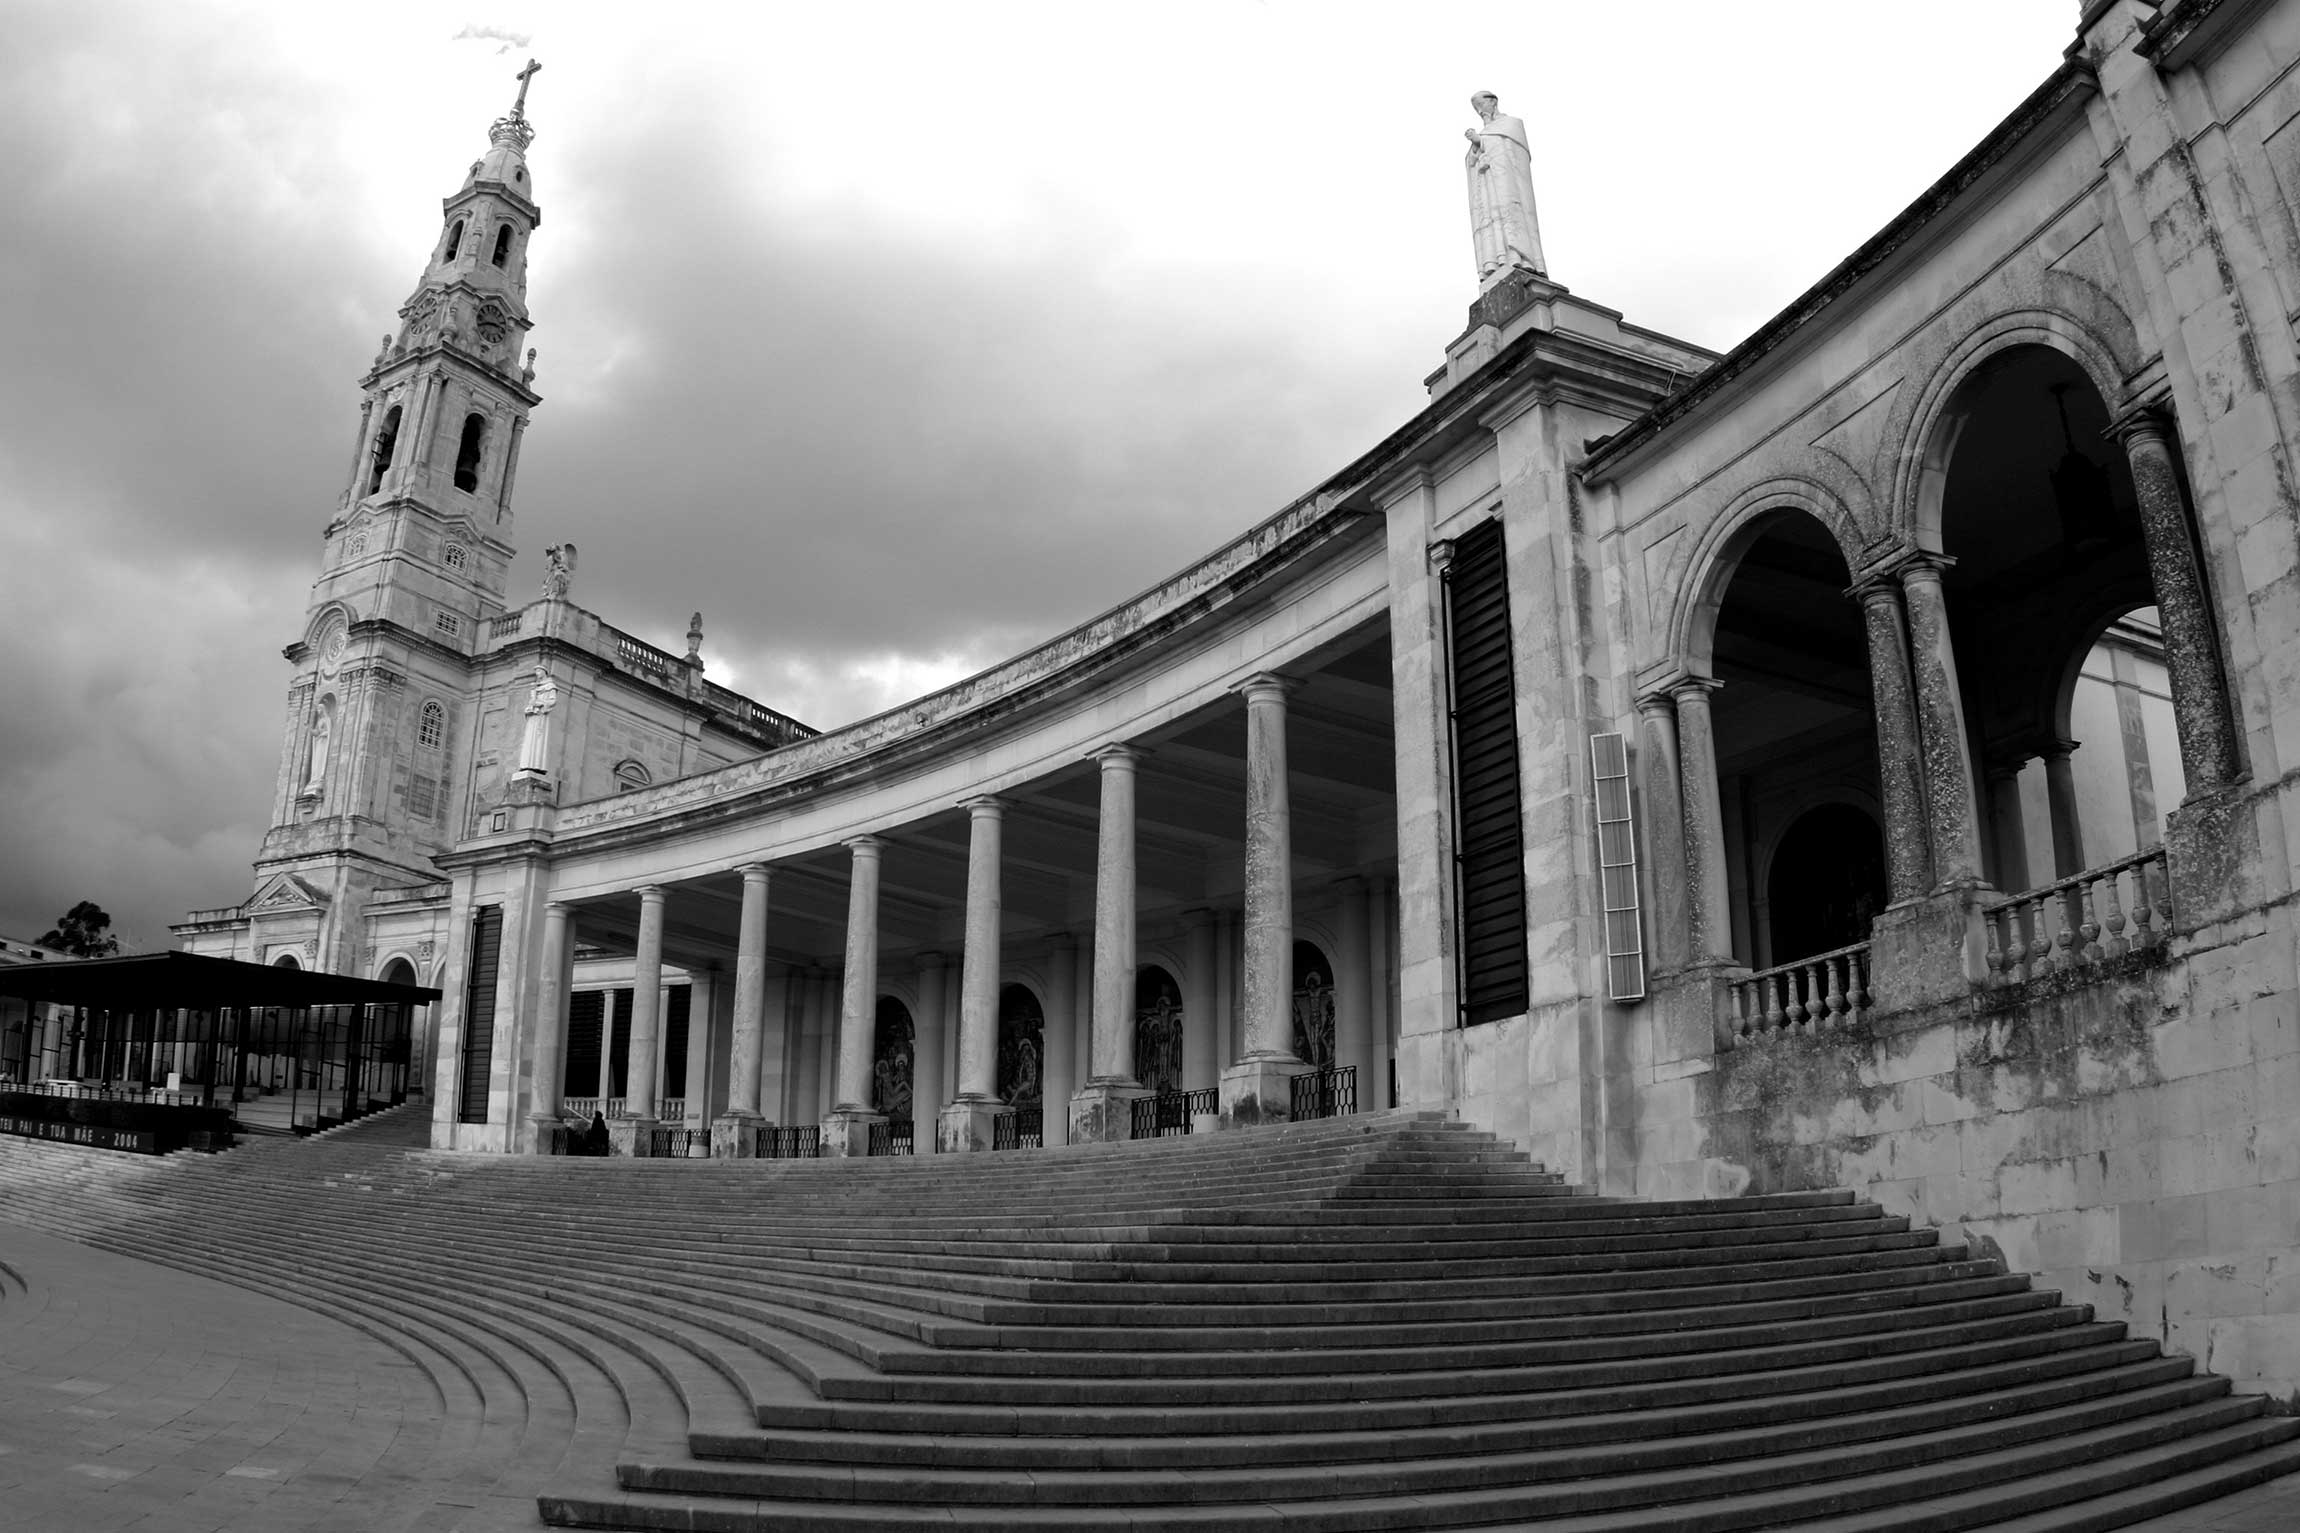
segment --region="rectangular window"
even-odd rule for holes
[[[434,621],[435,630],[442,635],[459,636],[461,632],[461,620],[458,614],[442,610],[435,610]]]
[[[407,798],[409,812],[413,817],[424,820],[432,820],[437,816],[439,783],[436,777],[422,773],[411,773]]]
[[[1455,796],[1455,846],[1460,1020],[1464,1026],[1524,1013],[1529,999],[1522,827],[1511,631],[1502,527],[1495,519],[1458,538],[1444,576]]]
[[[474,912],[461,1042],[459,1106],[458,1122],[475,1124],[487,1122],[503,919],[501,906],[486,906]]]
[[[562,1095],[584,1097],[594,1095],[599,1089],[608,992],[600,990],[576,991],[570,998],[567,1037],[564,1051],[565,1081]]]
[[[614,990],[611,1012],[613,1027],[609,1054],[611,1096],[625,1096],[628,1090],[630,1032],[632,1023],[634,991],[629,986]]]

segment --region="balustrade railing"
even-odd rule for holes
[[[1730,1041],[1735,1044],[1760,1041],[1777,1034],[1811,1034],[1863,1020],[1874,1003],[1870,978],[1870,943],[1864,942],[1806,957],[1731,981]]]
[[[1043,1149],[1043,1108],[1038,1106],[1022,1106],[999,1114],[994,1122],[992,1150]]]
[[[676,662],[671,655],[628,635],[618,634],[617,658],[626,668],[661,681],[668,681]]]
[[[2162,950],[2169,937],[2173,912],[2164,850],[2158,846],[2042,887],[2014,895],[1983,911],[1987,934],[1986,958],[1992,986],[2008,987],[2060,973],[2095,967],[2127,955]]]
[[[1327,1118],[1356,1113],[1357,1109],[1356,1066],[1333,1066],[1293,1076],[1291,1083],[1290,1118],[1296,1121]]]
[[[489,624],[488,636],[491,641],[518,636],[523,629],[524,610],[509,613],[492,618]]]
[[[569,1096],[561,1098],[561,1112],[568,1117],[579,1117],[587,1122],[593,1116],[605,1111],[602,1098],[594,1096],[580,1097]]]
[[[682,1096],[659,1099],[657,1117],[659,1121],[668,1121],[683,1122],[687,1115],[687,1099]]]
[[[760,1159],[785,1159],[816,1158],[820,1157],[821,1133],[819,1125],[783,1126],[765,1125],[756,1130],[755,1156]]]
[[[1161,1092],[1154,1095],[1135,1099],[1131,1105],[1131,1138],[1138,1140],[1156,1138],[1189,1136],[1195,1115],[1218,1113],[1218,1088],[1209,1087],[1190,1091]]]
[[[36,1094],[116,1102],[128,1102],[172,1106],[200,1106],[203,1102],[203,1092],[134,1086],[86,1085],[74,1081],[46,1080],[30,1084],[28,1089]]]

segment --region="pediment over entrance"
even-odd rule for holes
[[[331,902],[323,893],[293,874],[281,873],[272,876],[259,885],[247,908],[251,914],[300,909],[326,909]]]

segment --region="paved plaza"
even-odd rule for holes
[[[0,1222],[0,1523],[0,1529],[45,1533],[350,1533],[354,1530],[436,1533],[537,1527],[536,1483],[563,1465],[569,1434],[533,1420],[516,1434],[490,1429],[449,1406],[427,1372],[351,1327],[269,1297]]]
[[[328,1533],[527,1529],[539,1526],[533,1496],[566,1473],[579,1444],[562,1421],[481,1422],[474,1402],[449,1402],[427,1372],[353,1328],[272,1298],[0,1222],[0,1529],[45,1533]],[[2300,1528],[2300,1474],[2138,1526],[2142,1533],[2292,1533]]]

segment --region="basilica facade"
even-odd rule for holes
[[[437,1147],[532,1152],[598,1112],[633,1153],[675,1122],[725,1156],[801,1127],[828,1153],[968,1152],[1400,1106],[1450,1110],[1607,1193],[1701,1195],[1843,1184],[1974,1241],[2258,1390],[2300,1391],[2300,1001],[2294,911],[2300,692],[2300,0],[2094,0],[2059,67],[1951,171],[1775,319],[1723,357],[1646,330],[1540,270],[1529,189],[1478,182],[1512,172],[1507,144],[1471,146],[1472,203],[1516,222],[1478,229],[1479,293],[1418,414],[1308,494],[1133,600],[968,681],[820,735],[702,682],[700,662],[649,650],[564,599],[507,607],[511,470],[527,409],[521,263],[537,219],[516,112],[450,202],[423,286],[370,374],[351,475],[295,666],[276,818],[249,905],[194,916],[185,945],[371,973],[402,958],[442,991],[430,1070]]]

